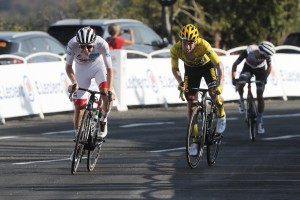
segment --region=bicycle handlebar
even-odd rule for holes
[[[89,92],[91,94],[99,94],[107,96],[107,94],[99,91],[94,91],[89,89],[81,88],[79,86],[78,90],[81,90]],[[70,102],[71,101],[73,100],[73,95],[75,92],[76,86],[78,85],[74,84],[72,87],[72,91],[69,95]]]
[[[262,81],[258,80],[251,80],[251,79],[244,81],[239,81],[239,79],[236,79],[236,83],[243,83],[241,84],[245,83],[249,83],[247,84],[252,83],[262,83]]]

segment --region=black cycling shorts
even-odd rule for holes
[[[252,68],[248,65],[245,63],[240,75],[244,74],[245,73],[249,73],[250,77],[247,78],[251,78],[254,74],[256,81],[261,81],[261,83],[256,83],[257,90],[261,90],[264,91],[265,82],[266,80],[266,76],[265,67],[258,68],[256,69]]]
[[[208,63],[202,66],[192,67],[189,66],[185,66],[184,82],[185,90],[185,96],[187,100],[193,100],[197,90],[193,90],[192,88],[199,88],[202,77],[203,77],[208,87],[209,88],[216,87],[217,85],[217,80],[216,71],[214,65],[210,62],[208,62]]]

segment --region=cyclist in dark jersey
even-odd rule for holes
[[[202,77],[204,78],[209,90],[209,95],[216,100],[216,104],[218,108],[218,118],[216,132],[222,135],[226,127],[226,116],[224,108],[224,101],[221,94],[223,90],[224,72],[224,67],[217,54],[213,50],[210,44],[205,40],[199,37],[198,29],[193,24],[188,24],[182,28],[179,35],[180,37],[180,41],[173,45],[170,50],[171,56],[172,73],[179,84],[178,88],[183,91],[188,102],[187,104],[188,110],[188,121],[192,113],[192,109],[197,101],[196,96],[196,91],[191,88],[199,88]],[[193,143],[191,146],[190,155],[197,155],[197,143]],[[183,61],[185,71],[183,78],[179,69],[179,59]]]
[[[263,114],[265,105],[264,104],[263,94],[266,82],[267,79],[272,69],[271,58],[275,52],[275,48],[273,44],[267,41],[263,41],[258,45],[251,45],[239,55],[238,59],[233,63],[232,70],[232,81],[233,85],[236,85],[235,81],[236,73],[237,66],[245,59],[244,66],[239,77],[239,81],[244,81],[251,78],[254,75],[257,81],[262,81],[256,84],[257,92],[256,90],[257,96],[257,106],[258,114],[257,118],[258,128],[258,134],[263,134],[265,131],[263,124]],[[244,93],[243,87],[244,89],[245,84],[240,84],[238,90],[240,96],[239,103],[239,107],[240,113],[243,113],[245,108],[244,104],[243,91]],[[265,67],[267,64],[267,68]]]

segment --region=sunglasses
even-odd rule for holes
[[[191,44],[195,42],[195,40],[194,39],[190,40],[187,39],[187,38],[183,38],[181,39],[183,43],[187,44]]]
[[[86,49],[84,48],[90,49],[94,47],[94,45],[80,45],[81,50],[82,49]]]

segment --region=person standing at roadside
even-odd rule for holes
[[[133,31],[132,29],[128,29],[121,31],[121,29],[119,25],[117,24],[112,24],[108,27],[108,31],[110,35],[106,40],[108,43],[111,50],[114,49],[120,49],[124,46],[129,46],[133,44],[134,42],[134,38]],[[129,40],[123,37],[120,36],[125,33],[127,33],[130,35],[130,39]]]

